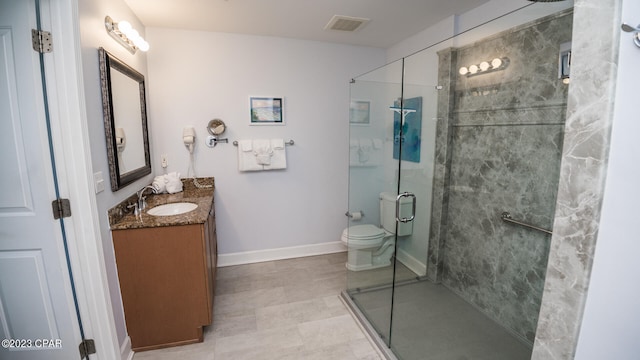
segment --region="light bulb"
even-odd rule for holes
[[[472,74],[476,74],[477,73],[479,69],[477,65],[471,65],[469,68],[469,72]]]
[[[484,61],[482,62],[481,62],[479,66],[480,70],[485,71],[489,69],[490,65],[488,62]]]
[[[139,38],[137,37],[141,37],[140,36],[137,30],[133,29],[127,33],[125,33],[125,34],[132,42],[136,40],[133,39]]]
[[[142,40],[142,41],[138,46],[139,49],[144,52],[148,51],[150,46],[148,42],[144,40]]]
[[[503,65],[502,64],[502,59],[498,58],[496,58],[492,60],[491,64],[494,69],[496,69]]]
[[[144,39],[140,36],[130,39],[134,44],[136,46],[139,48],[144,41]]]
[[[132,30],[132,26],[129,22],[125,21],[121,21],[117,23],[117,27],[119,31],[125,34]]]
[[[461,67],[459,70],[459,74],[462,75],[466,75],[469,71],[467,67]]]

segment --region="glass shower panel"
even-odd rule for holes
[[[388,345],[393,285],[393,267],[394,239],[392,235],[381,230],[381,193],[395,193],[397,189],[396,177],[398,166],[392,155],[394,149],[393,112],[390,108],[401,97],[402,69],[402,60],[355,78],[350,87],[350,116],[349,216],[347,234],[351,240],[347,240],[348,251],[347,274],[347,293],[381,338]],[[376,243],[371,248],[363,243]]]
[[[486,359],[523,360],[530,359],[546,271],[550,235],[502,221],[502,214],[508,212],[513,218],[547,229],[552,229],[558,184],[568,86],[557,76],[560,50],[570,47],[573,9],[545,12],[542,4],[535,4],[404,59],[403,104],[406,112],[417,106],[422,111],[418,162],[403,157],[397,177],[399,191],[415,192],[418,203],[412,236],[398,239],[389,346],[398,359]],[[419,276],[408,282],[401,272],[405,268]],[[412,152],[410,140],[406,139],[401,152]]]
[[[404,59],[404,74],[402,111],[394,113],[394,128],[396,132],[402,122],[402,141],[394,145],[400,150],[394,153],[394,159],[400,158],[399,169],[395,175],[399,193],[410,193],[416,196],[415,220],[408,224],[410,231],[398,232],[396,258],[400,260],[396,264],[395,280],[396,284],[425,277],[427,273],[427,260],[433,188],[435,151],[435,139],[438,121],[437,104],[440,91],[445,91],[438,83],[438,57],[435,51],[423,51],[413,56]]]
[[[429,232],[438,229],[431,224],[433,196],[442,198],[442,191],[438,192],[434,186],[434,179],[436,156],[436,137],[444,122],[442,118],[444,114],[438,114],[438,101],[447,102],[449,87],[439,79],[449,77],[450,67],[439,66],[439,51],[450,47],[450,43],[444,43],[440,46],[427,49],[404,59],[403,110],[405,115],[403,128],[404,138],[402,144],[400,169],[397,175],[398,189],[399,193],[408,192],[416,196],[416,210],[411,234],[398,237],[395,269],[391,335],[390,347],[399,359],[424,359],[423,344],[437,338],[431,334],[439,331],[440,325],[436,326],[423,316],[432,301],[420,288],[422,284],[433,284],[426,279],[429,262],[428,254],[437,253],[429,251]]]

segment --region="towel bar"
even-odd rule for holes
[[[294,140],[290,140],[285,142],[285,145],[294,145]],[[238,146],[238,141],[233,141],[233,145],[235,146]]]

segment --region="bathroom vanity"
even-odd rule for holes
[[[138,215],[122,214],[128,198],[121,206],[110,211],[111,227],[126,322],[133,350],[140,351],[199,342],[203,341],[203,326],[212,325],[217,253],[217,245],[213,195],[213,187],[201,189],[195,187],[190,179],[185,179],[183,193],[150,195],[147,199],[147,208]],[[196,209],[179,215],[153,216],[146,212],[160,205],[179,202],[193,203],[199,205]],[[213,185],[213,178],[199,178],[199,183]]]

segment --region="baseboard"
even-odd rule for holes
[[[125,340],[121,346],[121,359],[124,360],[132,360],[133,358],[135,353],[132,351],[130,338],[128,335],[125,339]]]
[[[298,246],[245,252],[224,254],[218,254],[218,267],[247,264],[254,263],[277,260],[319,255],[343,252],[347,251],[346,246],[340,241],[331,242]]]
[[[426,275],[426,264],[421,262],[409,253],[402,249],[398,249],[397,256],[397,260],[406,266],[415,273],[421,276]]]

